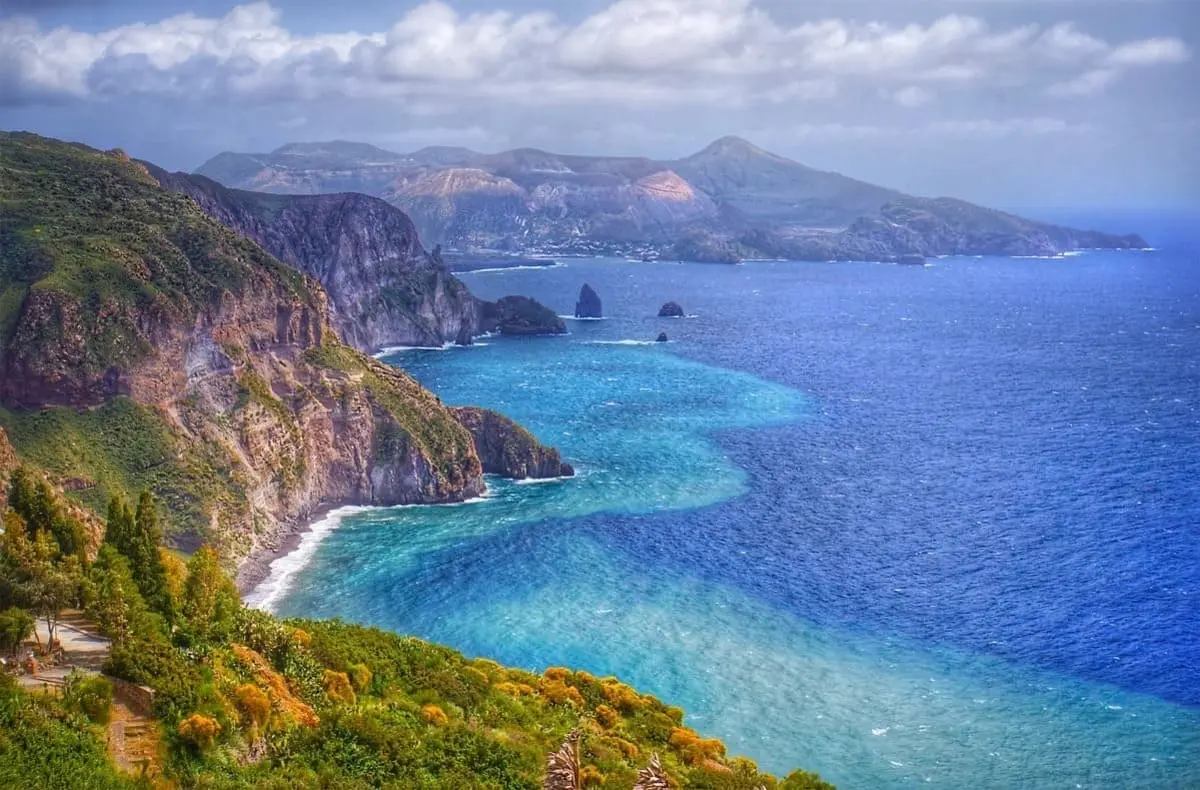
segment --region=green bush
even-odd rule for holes
[[[0,650],[10,655],[15,655],[21,644],[33,635],[35,624],[35,618],[30,613],[17,607],[12,607],[0,613]]]
[[[75,670],[65,679],[63,687],[63,706],[68,710],[83,714],[94,723],[106,725],[110,720],[113,697],[113,687],[111,682],[102,676],[85,674]]]

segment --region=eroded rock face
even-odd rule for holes
[[[675,302],[669,301],[663,305],[658,313],[659,317],[670,318],[681,318],[686,316],[682,306]]]
[[[580,295],[575,308],[575,316],[578,318],[603,318],[602,305],[599,295],[586,283],[580,291]]]
[[[151,166],[151,172],[164,187],[192,197],[204,212],[227,227],[256,242],[281,261],[317,279],[329,295],[338,332],[345,342],[369,354],[387,346],[418,346],[439,347],[446,343],[468,344],[479,331],[477,302],[463,283],[449,273],[436,250],[431,255],[421,246],[415,226],[404,212],[382,200],[359,194],[304,195],[268,195],[227,188],[202,176],[167,172]]]
[[[474,407],[453,408],[454,415],[471,434],[485,473],[516,479],[547,479],[572,476],[576,473],[572,466],[562,461],[558,450],[541,444],[531,433],[513,421],[493,411]]]

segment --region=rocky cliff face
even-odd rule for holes
[[[368,353],[389,346],[440,346],[449,341],[467,345],[478,332],[478,306],[466,287],[448,272],[438,256],[427,253],[420,243],[416,228],[404,213],[381,200],[358,194],[310,195],[271,195],[228,189],[199,175],[173,174],[151,167],[151,172],[163,186],[191,197],[206,214],[242,235],[252,239],[277,258],[319,280],[331,299],[339,335],[349,344]]]
[[[181,546],[213,540],[234,560],[275,542],[324,506],[347,504],[383,505],[461,501],[483,492],[483,470],[471,435],[438,399],[400,371],[364,356],[339,342],[324,290],[203,214],[192,200],[162,189],[145,169],[118,152],[106,154],[29,135],[4,135],[0,141],[0,182],[4,208],[0,234],[0,304],[6,307],[0,329],[0,422],[19,459],[45,471],[92,509],[102,509],[111,495],[150,487],[167,505],[167,527]],[[544,461],[540,449],[529,458],[534,467]]]
[[[471,434],[485,473],[516,479],[548,479],[575,475],[573,467],[563,462],[558,451],[543,445],[529,432],[513,421],[493,411],[472,407],[452,409],[456,418]]]

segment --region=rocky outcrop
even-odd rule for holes
[[[369,354],[387,346],[420,346],[439,347],[447,343],[469,344],[478,331],[478,306],[466,287],[448,272],[437,250],[428,254],[419,241],[416,227],[405,213],[384,201],[359,194],[306,195],[273,195],[230,189],[202,176],[172,173],[148,166],[161,185],[191,197],[208,216],[257,243],[281,261],[317,279],[329,295],[335,317],[335,325],[343,341]]]
[[[669,342],[669,336],[664,332],[660,332],[656,340],[657,343],[665,343]]]
[[[470,433],[485,473],[516,479],[548,479],[573,476],[575,472],[569,464],[563,462],[557,450],[543,445],[528,431],[513,421],[493,411],[472,407],[452,409],[456,418]]]
[[[668,301],[660,309],[657,317],[664,318],[680,318],[685,317],[685,312],[681,305],[673,301]]]
[[[550,309],[531,298],[520,296],[507,296],[496,302],[481,302],[479,325],[484,332],[497,332],[503,335],[518,336],[557,335],[566,333],[566,327],[562,319]]]
[[[575,318],[601,318],[603,314],[601,301],[597,293],[592,289],[590,285],[586,284],[582,287],[575,309]]]
[[[471,434],[439,400],[403,372],[367,357],[338,341],[323,288],[202,213],[192,199],[161,189],[145,169],[123,157],[28,135],[0,135],[0,174],[12,220],[1,231],[16,307],[0,346],[0,420],[19,457],[26,446],[39,449],[32,460],[95,510],[102,510],[111,494],[137,494],[131,487],[149,486],[165,504],[164,525],[178,546],[212,540],[233,560],[276,543],[322,508],[346,504],[387,505],[462,501],[484,492],[483,471]],[[541,447],[527,461],[536,468],[547,461]],[[91,240],[85,248],[72,246],[79,236]]]

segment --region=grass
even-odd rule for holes
[[[19,308],[26,295],[21,288],[43,293],[60,314],[71,314],[72,319],[28,324],[20,353],[36,361],[40,352],[67,345],[76,350],[78,370],[71,373],[99,376],[111,366],[128,366],[151,352],[152,339],[145,336],[137,318],[148,314],[172,319],[187,318],[218,302],[224,292],[242,293],[255,288],[280,289],[281,298],[313,304],[314,294],[303,275],[275,261],[260,248],[204,216],[190,199],[161,189],[143,168],[119,152],[104,153],[27,134],[0,133],[0,275],[9,285],[0,299],[0,340],[8,344],[20,327]]]
[[[230,459],[216,447],[188,447],[186,453],[162,415],[127,398],[116,398],[93,410],[51,408],[34,411],[13,411],[0,408],[0,422],[19,457],[61,480],[72,480],[70,495],[97,513],[104,514],[111,496],[120,495],[132,502],[139,491],[153,490],[163,503],[164,526],[168,534],[205,533],[209,511],[226,497],[237,497]]]

